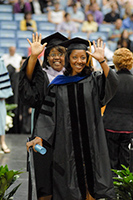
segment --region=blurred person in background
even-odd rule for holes
[[[123,31],[122,26],[122,21],[119,17],[114,23],[115,25],[114,29],[111,29],[108,34],[108,40],[114,42],[118,42],[119,38],[120,39],[122,31]]]
[[[79,29],[84,21],[85,17],[85,15],[82,11],[78,9],[77,3],[76,3],[72,5],[72,12],[70,12],[71,18],[71,19],[75,24],[78,30],[79,30]]]
[[[71,33],[76,33],[78,30],[75,24],[71,19],[71,15],[69,13],[65,13],[64,17],[64,21],[61,23],[57,25],[57,30],[56,28],[57,31],[68,35],[66,36],[69,38],[71,38]]]
[[[32,14],[40,14],[44,13],[43,8],[41,5],[40,1],[38,0],[29,0],[31,6],[31,10]]]
[[[99,7],[97,3],[96,2],[92,3],[91,3],[89,7],[89,9],[85,14],[87,18],[87,15],[91,13],[93,15],[94,19],[94,21],[98,23],[98,25],[103,23],[103,18],[104,18],[103,14],[99,9]]]
[[[4,63],[4,61],[1,57],[0,59],[0,144],[2,152],[0,150],[0,153],[10,153],[10,150],[7,145],[5,141],[5,135],[6,119],[6,107],[5,102],[6,104],[5,100],[11,96],[13,95],[13,94],[12,90],[9,76],[8,71]]]
[[[117,43],[117,48],[121,48],[124,47],[129,49],[130,51],[131,49],[131,40],[129,39],[129,35],[130,35],[128,31],[129,30],[124,29],[121,34],[120,37],[120,38]]]
[[[107,11],[111,11],[111,5],[110,7],[111,1],[106,0],[102,0],[102,5],[101,10],[104,14],[104,16],[106,12],[107,14]]]
[[[132,34],[133,32],[133,13],[131,13],[131,15],[125,19],[124,19],[122,23],[122,28],[124,29],[128,29]]]
[[[128,1],[127,0],[123,6],[124,12],[122,16],[122,19],[126,19],[128,16],[129,18],[132,13],[132,9],[131,2]]]
[[[29,106],[25,105],[23,105],[19,97],[18,90],[19,78],[20,74],[20,70],[23,64],[27,57],[23,56],[25,57],[22,57],[20,64],[20,68],[16,68],[18,69],[15,71],[13,76],[14,80],[12,86],[13,91],[14,95],[14,103],[18,105],[17,106],[13,111],[13,113],[16,115],[13,118],[13,127],[8,131],[11,132],[16,133],[29,134],[31,129],[31,108]]]
[[[54,2],[54,0],[39,0],[40,6],[41,4],[41,9],[42,9],[44,13],[47,13],[50,9],[51,11],[51,6],[53,6]]]
[[[111,2],[111,11],[104,16],[103,24],[104,23],[112,23],[116,22],[117,19],[121,17],[120,16],[117,2],[113,1],[115,2]]]
[[[48,13],[48,21],[57,25],[58,24],[62,22],[63,22],[64,18],[65,12],[64,10],[60,9],[60,5],[61,6],[59,1],[55,1],[54,4],[54,10],[49,10]]]
[[[2,57],[4,61],[6,67],[8,68],[8,65],[12,65],[12,67],[16,68],[14,69],[20,68],[20,62],[22,58],[22,56],[21,56],[17,53],[16,52],[16,47],[14,46],[10,46],[9,49],[9,53],[6,53],[2,55]]]
[[[25,2],[25,0],[18,0],[18,2],[14,3],[13,8],[13,12],[16,13],[20,13],[31,12],[31,6],[29,2]]]
[[[90,12],[87,16],[87,20],[83,22],[81,29],[82,32],[86,32],[89,39],[89,34],[97,31],[98,29],[98,23],[94,21],[94,18],[92,14]]]
[[[26,12],[24,15],[24,19],[20,21],[20,30],[23,31],[29,31],[36,32],[37,30],[37,26],[36,21],[32,19],[32,13],[30,12]]]

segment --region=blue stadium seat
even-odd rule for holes
[[[0,28],[4,30],[6,29],[13,30],[17,30],[18,28],[17,22],[15,21],[1,21]]]
[[[18,39],[17,42],[17,48],[28,48],[30,46],[27,40],[25,39]]]
[[[24,19],[24,13],[14,13],[13,16],[14,21],[20,21]]]
[[[114,52],[117,48],[117,42],[110,42],[110,41],[106,44],[108,44],[108,48],[112,51]]]
[[[32,39],[32,34],[34,34],[30,31],[24,31],[18,30],[16,33],[16,35],[17,39],[21,39],[19,38],[27,40],[25,39],[29,38],[27,39]]]
[[[86,33],[79,31],[75,33],[71,33],[71,38],[78,37],[85,39],[89,39],[87,37],[87,33]]]
[[[47,14],[43,13],[45,14],[38,14],[40,15],[34,14],[32,15],[32,19],[36,21],[37,23],[40,22],[47,22],[48,20],[48,18]]]
[[[12,13],[13,11],[13,6],[12,5],[0,4],[0,13],[4,12],[7,13]]]
[[[12,21],[13,19],[13,14],[12,13],[4,12],[0,12],[0,21]]]
[[[100,24],[98,28],[98,31],[102,32],[109,33],[110,31],[115,29],[115,25],[113,24]]]
[[[68,5],[65,9],[66,12],[71,13],[72,13],[73,9],[70,5],[70,8]]]
[[[16,35],[15,30],[5,30],[1,29],[0,32],[0,38],[11,38],[15,39]]]
[[[28,52],[28,48],[18,48],[16,49],[16,53],[17,53],[22,56],[26,56],[27,58]]]
[[[54,32],[50,31],[38,31],[38,34],[40,34],[41,32],[42,38],[44,38],[52,34]]]
[[[72,12],[73,14],[73,7],[72,6],[68,7],[70,6],[66,6],[65,11],[71,14]],[[84,12],[83,8],[82,7],[78,7],[78,10]]]
[[[91,41],[95,40],[94,41],[96,42],[98,38],[101,38],[105,43],[107,40],[107,35],[105,33],[99,32],[94,32],[90,34],[88,39]]]
[[[1,39],[0,42],[0,48],[6,48],[12,46],[16,46],[16,39],[11,39],[13,38],[10,39],[6,38],[8,39]]]
[[[62,9],[65,10],[65,9],[67,5],[67,1],[65,0],[61,0],[60,3]]]
[[[52,23],[48,22],[38,22],[37,27],[38,27],[38,31],[56,31],[56,25]]]
[[[4,55],[3,54],[7,53],[6,52],[6,48],[0,48],[0,57]]]

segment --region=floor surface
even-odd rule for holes
[[[27,200],[28,198],[28,180],[27,163],[27,158],[26,143],[28,135],[24,134],[6,134],[6,142],[11,151],[9,154],[0,154],[0,167],[1,165],[5,166],[6,164],[8,165],[8,169],[10,170],[14,169],[15,170],[20,170],[24,172],[24,173],[21,174],[18,180],[16,180],[13,186],[17,185],[20,183],[22,183],[15,194],[13,200]]]

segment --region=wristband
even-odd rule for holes
[[[103,61],[99,62],[101,64],[105,62],[105,58]]]
[[[42,140],[40,141],[43,141],[43,139],[39,137],[35,137]]]

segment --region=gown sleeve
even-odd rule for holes
[[[27,58],[27,59],[24,63],[22,67],[20,72],[19,83],[19,97],[23,104],[28,105],[33,108],[36,108],[41,105],[42,102],[45,94],[48,83],[48,79],[46,74],[42,69],[38,60],[37,61],[33,74],[31,82],[27,77],[26,74],[26,67],[28,63],[28,59],[30,58]]]
[[[49,89],[42,106],[40,111],[39,114],[36,125],[34,131],[34,135],[37,136],[41,137],[44,141],[44,145],[48,146],[52,146],[53,145],[55,132],[56,126],[56,87],[55,87],[51,89],[49,87]]]
[[[110,67],[109,73],[107,77],[105,77],[104,73],[102,74],[96,72],[96,76],[94,73],[93,76],[95,76],[94,79],[98,89],[99,99],[99,100],[101,107],[105,105],[112,99],[116,92],[118,85],[118,76],[115,71],[113,71]]]

